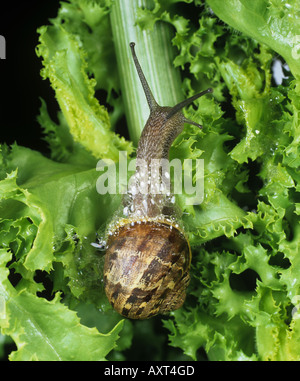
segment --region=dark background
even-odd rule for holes
[[[38,43],[38,35],[36,31],[38,27],[49,24],[49,18],[56,17],[59,6],[59,0],[37,0],[22,2],[1,2],[0,7],[0,34],[6,39],[6,60],[0,60],[0,143],[11,144],[15,142],[21,145],[44,152],[48,152],[47,145],[42,138],[42,131],[36,119],[40,106],[40,96],[46,100],[50,115],[55,117],[58,107],[53,91],[48,80],[43,80],[39,74],[42,67],[41,59],[36,56],[35,49]]]

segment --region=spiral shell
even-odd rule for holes
[[[146,221],[139,223],[127,223],[120,227],[108,240],[108,248],[105,259],[104,272],[105,292],[111,304],[117,312],[126,317],[133,319],[145,319],[160,313],[165,313],[180,308],[185,299],[187,286],[190,280],[189,271],[191,256],[191,252],[189,244],[182,232],[166,223],[150,221]]]

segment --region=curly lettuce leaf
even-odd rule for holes
[[[95,238],[95,232],[105,214],[101,218],[97,210],[103,209],[103,202],[110,206],[110,199],[100,198],[96,191],[97,171],[78,166],[55,162],[46,158],[39,153],[23,147],[15,146],[10,150],[3,146],[2,161],[9,175],[0,182],[0,207],[1,283],[0,297],[2,333],[12,337],[18,348],[11,356],[11,360],[93,360],[101,360],[115,347],[123,324],[117,316],[110,319],[110,324],[105,326],[105,330],[112,332],[105,334],[81,324],[75,312],[63,304],[58,292],[51,302],[41,296],[45,293],[52,299],[52,295],[56,290],[63,291],[68,297],[66,302],[78,303],[78,298],[102,307],[103,312],[109,308],[101,284],[101,258],[90,244]],[[53,290],[44,284],[46,280],[51,282]],[[82,345],[88,345],[84,355],[81,351]],[[37,281],[42,273],[43,282]],[[89,354],[88,347],[95,348]],[[18,171],[11,170],[18,167]]]
[[[224,21],[232,27],[242,32],[247,36],[250,36],[259,42],[268,46],[283,57],[288,64],[294,76],[299,79],[300,75],[299,62],[299,36],[300,24],[298,12],[299,12],[299,5],[297,0],[286,1],[282,2],[275,0],[256,0],[250,2],[246,0],[235,0],[230,3],[230,6],[224,6],[224,2],[219,0],[208,0],[207,2],[214,12]]]
[[[55,123],[50,117],[48,113],[46,102],[41,98],[41,103],[40,112],[37,118],[44,132],[44,139],[48,144],[50,152],[50,158],[55,161],[64,163],[77,164],[82,166],[91,167],[96,165],[96,158],[79,143],[75,141],[70,131],[67,123],[61,110],[57,115],[58,119],[58,123]]]
[[[38,56],[43,58],[44,69],[42,71],[42,75],[44,79],[49,78],[51,85],[55,89],[56,98],[66,121],[71,134],[74,140],[79,143],[96,158],[101,158],[105,157],[117,161],[119,150],[132,152],[132,144],[128,142],[122,137],[120,137],[110,130],[110,121],[108,113],[104,106],[100,105],[95,97],[95,79],[88,77],[88,67],[85,55],[79,36],[71,34],[61,25],[55,25],[50,26],[44,26],[38,29],[40,35],[39,39],[40,43],[37,47],[37,52]]]
[[[13,178],[9,177],[1,182],[3,189],[2,197],[4,201],[0,206],[5,210],[12,224],[16,225],[15,219],[20,215],[24,221],[27,217],[34,223],[34,227],[28,227],[32,233],[31,239],[33,246],[29,252],[23,252],[25,260],[24,265],[27,270],[50,270],[54,251],[59,252],[66,262],[67,254],[78,251],[78,262],[80,254],[83,264],[85,256],[91,261],[97,262],[93,257],[95,253],[90,244],[95,238],[95,232],[111,215],[118,205],[119,197],[101,196],[97,193],[96,184],[99,174],[96,170],[76,165],[55,162],[46,158],[41,154],[24,147],[14,146],[7,152],[3,152],[7,170],[8,172],[18,167],[18,177],[15,171]],[[11,189],[16,188],[16,194],[5,191],[9,180]],[[8,209],[5,203],[6,199],[11,204]],[[20,208],[20,202],[25,203],[24,207]],[[72,255],[72,263],[77,259]],[[6,214],[2,213],[2,218],[6,218]],[[72,268],[71,263],[65,269]],[[28,196],[21,198],[20,194]],[[16,206],[12,203],[15,199]],[[77,239],[82,243],[76,243]],[[95,277],[100,275],[95,273]]]
[[[12,337],[17,346],[17,350],[10,354],[10,360],[21,361],[35,360],[44,361],[104,360],[106,355],[110,352],[115,345],[115,342],[118,338],[118,334],[122,328],[123,322],[119,322],[112,331],[106,334],[102,334],[95,328],[89,328],[81,324],[79,319],[75,312],[68,309],[65,305],[61,303],[59,294],[51,301],[38,297],[31,293],[25,290],[17,292],[7,278],[9,270],[5,268],[5,264],[11,260],[12,254],[1,248],[0,257],[0,301],[1,299],[0,321],[3,333]]]
[[[111,0],[100,1],[78,0],[74,0],[70,2],[60,2],[60,7],[56,18],[50,20],[54,25],[59,26],[63,25],[68,32],[82,42],[81,44],[86,54],[88,63],[88,71],[94,75],[96,82],[94,85],[96,90],[100,89],[106,91],[108,100],[113,101],[110,97],[112,91],[119,92],[120,88],[120,81],[119,77],[109,16],[111,9]]]
[[[53,257],[51,234],[53,227],[49,222],[49,214],[47,209],[44,209],[42,203],[33,195],[26,190],[19,187],[16,182],[17,172],[11,172],[6,178],[0,182],[1,216],[1,243],[3,247],[13,247],[18,259],[28,271],[33,271],[37,269],[49,271],[52,265]],[[47,237],[51,239],[44,239]]]

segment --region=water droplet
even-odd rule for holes
[[[297,312],[298,311],[297,307],[294,307],[291,312],[292,316],[294,317],[294,316]]]

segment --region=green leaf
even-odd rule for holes
[[[38,56],[43,58],[44,69],[42,71],[42,75],[44,79],[49,78],[51,84],[55,91],[57,99],[74,141],[78,142],[97,158],[104,157],[117,161],[119,150],[125,150],[131,153],[132,149],[131,144],[115,134],[110,129],[110,120],[106,109],[100,105],[94,95],[95,80],[88,77],[86,55],[83,49],[79,38],[71,34],[61,25],[54,25],[52,26],[44,26],[38,29],[40,35],[39,39],[40,43],[37,48],[37,52]]]
[[[0,196],[1,222],[6,225],[2,231],[1,247],[9,248],[12,244],[17,254],[26,269],[32,271],[36,269],[49,271],[52,265],[53,255],[53,248],[52,231],[53,227],[49,222],[49,213],[47,209],[44,209],[42,203],[33,195],[18,186],[16,182],[17,172],[13,172],[0,182]]]
[[[2,250],[1,255],[0,272],[1,276],[0,297],[1,302],[0,321],[3,333],[12,337],[17,346],[18,350],[11,353],[10,360],[21,361],[35,360],[46,361],[55,361],[59,360],[68,361],[104,360],[106,356],[113,348],[123,325],[123,321],[120,321],[111,332],[104,334],[99,333],[96,328],[89,328],[80,324],[79,319],[74,311],[69,310],[65,305],[61,303],[59,294],[51,301],[35,296],[27,291],[23,291],[19,293],[14,289],[6,278],[8,272],[3,265],[9,260],[11,256]]]
[[[268,1],[264,0],[255,0],[250,2],[246,0],[235,0],[228,6],[224,6],[224,2],[220,0],[207,0],[208,4],[217,15],[221,19],[234,28],[253,38],[261,43],[265,44],[282,56],[288,64],[294,76],[299,78],[300,74],[298,62],[299,56],[299,30],[300,26],[297,14],[298,10],[298,4],[297,0],[291,0],[288,4],[275,0]]]

